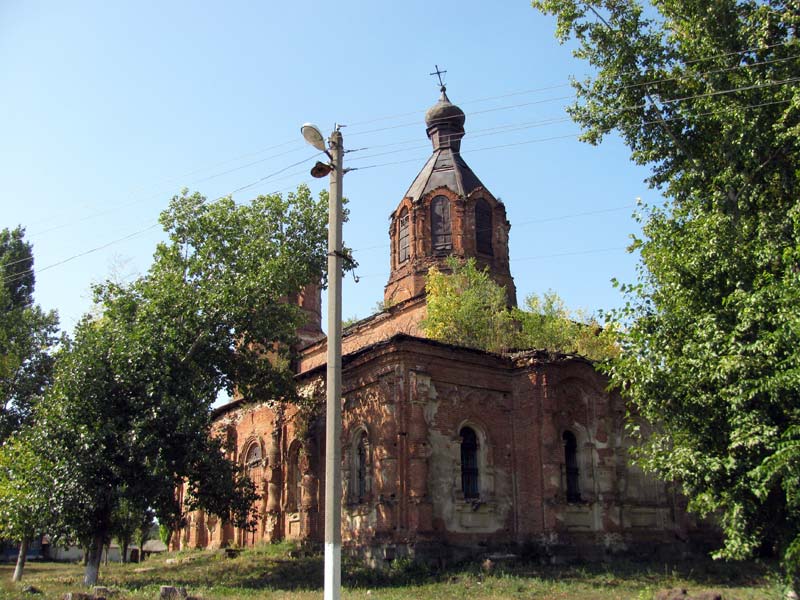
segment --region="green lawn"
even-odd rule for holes
[[[717,589],[728,600],[778,599],[782,596],[777,572],[770,566],[748,563],[721,563],[703,560],[681,563],[638,563],[623,561],[607,564],[553,566],[521,561],[496,567],[486,574],[479,564],[465,564],[439,572],[401,562],[387,571],[377,572],[347,561],[343,570],[344,598],[383,599],[513,599],[650,600],[658,590],[680,587],[687,588],[689,593]],[[320,557],[290,558],[290,545],[282,544],[243,551],[237,558],[226,558],[224,554],[212,552],[185,552],[151,559],[141,564],[101,566],[100,583],[118,591],[117,598],[155,599],[161,585],[186,586],[190,594],[207,599],[281,599],[302,600],[322,597],[322,561]],[[81,591],[82,566],[74,564],[30,562],[27,567],[22,585],[10,583],[13,565],[0,565],[0,598],[22,598],[23,585],[31,585],[42,591],[42,595],[23,595],[28,598],[60,598],[65,591]],[[173,564],[166,564],[167,559],[177,559]]]

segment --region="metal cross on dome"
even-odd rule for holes
[[[442,75],[446,74],[446,70],[443,71],[439,69],[438,65],[435,65],[436,70],[430,73],[431,76],[437,75],[439,82],[441,91],[443,92],[447,89],[442,79]]]

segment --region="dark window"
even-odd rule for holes
[[[452,250],[452,241],[450,211],[450,203],[448,198],[444,196],[436,196],[431,203],[431,221],[432,243],[434,254],[449,254]]]
[[[579,486],[579,471],[577,453],[577,442],[574,434],[569,431],[564,431],[562,438],[564,443],[565,459],[566,489],[567,502],[580,502],[581,498]]]
[[[359,441],[356,450],[356,462],[355,466],[356,476],[356,486],[357,502],[362,503],[366,500],[367,494],[367,488],[368,442],[366,432],[362,432],[359,437]]]
[[[407,208],[403,208],[399,216],[398,235],[398,262],[405,262],[409,257],[409,216]]]
[[[461,473],[462,491],[465,499],[473,499],[479,497],[479,489],[478,480],[479,476],[477,451],[478,447],[477,437],[475,431],[469,427],[465,427],[460,430],[461,444]]]
[[[260,463],[262,456],[260,444],[256,442],[250,445],[246,453],[244,462],[246,467],[250,469],[256,468]]]
[[[287,498],[286,509],[291,512],[299,510],[302,488],[302,473],[300,457],[301,445],[297,443],[290,448],[288,465],[287,482]]]
[[[475,209],[476,243],[476,248],[479,253],[491,255],[493,253],[492,244],[492,235],[493,231],[492,212],[491,208],[488,202],[484,199],[480,199],[476,202]]]

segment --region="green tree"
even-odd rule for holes
[[[182,484],[187,510],[200,507],[243,528],[251,522],[255,494],[251,480],[223,455],[220,441],[210,435],[210,407],[221,390],[251,398],[289,402],[297,398],[290,364],[302,312],[286,299],[295,296],[303,286],[318,279],[325,265],[327,198],[314,199],[304,186],[296,194],[261,196],[248,204],[237,205],[229,198],[209,203],[200,194],[176,196],[161,219],[170,239],[158,247],[149,273],[128,286],[111,283],[96,287],[99,316],[84,318],[75,329],[74,338],[59,356],[50,393],[36,411],[36,423],[46,434],[58,464],[55,472],[68,474],[71,485],[59,478],[53,497],[73,538],[87,541],[90,549],[85,578],[87,586],[96,583],[102,547],[115,531],[114,519],[123,513],[140,514],[152,506],[160,522],[173,530],[181,526],[184,506],[177,504],[174,490]]]
[[[515,310],[513,314],[519,328],[514,338],[514,346],[518,348],[539,348],[562,353],[575,353],[596,361],[607,360],[619,354],[619,348],[615,342],[615,331],[614,326],[603,328],[596,319],[581,310],[571,312],[557,293],[549,290],[540,297],[534,293],[525,299],[525,308]]]
[[[491,279],[487,271],[478,269],[474,259],[461,261],[455,257],[449,257],[446,262],[449,273],[441,271],[434,266],[430,269],[426,279],[427,315],[421,324],[426,336],[447,343],[498,352],[508,348],[513,332],[513,325],[510,312],[507,308],[505,290]]]
[[[527,297],[524,309],[508,308],[505,289],[491,279],[487,270],[478,269],[474,259],[463,261],[451,256],[446,261],[448,273],[433,267],[426,278],[427,315],[421,324],[427,337],[448,343],[496,352],[512,349],[543,349],[560,353],[576,353],[593,360],[605,360],[619,353],[612,330],[604,330],[594,318],[581,311],[570,311],[560,297],[552,290],[540,297],[535,294]]]
[[[30,244],[24,241],[24,229],[18,227],[13,230],[3,229],[0,233],[0,403],[0,442],[30,420],[32,406],[42,394],[48,383],[52,370],[53,357],[50,351],[57,341],[58,318],[54,311],[46,312],[34,304],[33,297],[35,283],[32,248]]]
[[[0,450],[0,538],[19,543],[17,563],[12,579],[16,582],[22,579],[29,544],[39,535],[46,531],[53,523],[52,484],[52,465],[45,454],[37,453],[37,445],[31,437],[37,433],[27,427],[16,432],[4,442]]]
[[[718,556],[741,558],[766,550],[778,552],[795,587],[800,567],[800,502],[798,496],[800,397],[800,211],[797,199],[800,195],[800,88],[797,84],[800,12],[796,2],[772,0],[722,0],[710,3],[681,0],[656,0],[647,13],[634,0],[534,0],[534,6],[557,17],[557,38],[576,41],[575,55],[592,65],[594,75],[576,85],[578,100],[571,110],[587,142],[599,143],[608,132],[616,131],[632,150],[632,161],[651,167],[650,183],[664,194],[666,202],[640,210],[643,233],[631,247],[642,255],[638,282],[621,286],[628,303],[615,317],[627,325],[621,338],[623,353],[608,372],[642,418],[658,425],[637,454],[641,464],[668,480],[680,481],[694,511],[719,516],[726,540]]]
[[[128,550],[132,542],[153,523],[154,512],[149,506],[141,507],[145,503],[131,501],[128,495],[120,493],[120,499],[111,517],[111,536],[117,540],[120,550],[122,563],[128,563]]]

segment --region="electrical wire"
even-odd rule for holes
[[[746,50],[728,52],[695,59],[681,63],[688,66],[696,63],[750,53],[761,52],[779,47],[797,45],[794,41],[773,44],[763,47],[744,49]],[[571,86],[567,84],[556,84],[548,86],[517,91],[489,97],[460,101],[460,105],[496,100],[515,96],[541,92]],[[424,113],[427,109],[399,113],[347,123],[347,127],[357,127],[368,124]],[[694,75],[699,76],[716,73],[742,68],[747,68],[785,61],[798,56],[792,56],[742,65],[737,65],[696,74]],[[670,81],[677,78],[671,77],[633,84],[618,87],[618,90]]]
[[[661,99],[662,104],[673,104],[684,101],[762,88],[793,83],[800,81],[800,76],[783,80],[762,82],[763,83],[726,90],[720,90],[674,99]],[[282,168],[255,181],[235,189],[227,195],[231,195],[250,188],[292,168],[319,156],[324,153],[319,152],[307,158]],[[581,133],[561,136],[554,136],[480,148],[470,150],[474,152],[518,146],[527,144],[544,142],[574,137]],[[152,225],[148,228],[111,242],[107,244],[67,258],[39,270],[40,272],[69,261],[104,248],[111,244],[128,239],[156,226]],[[565,96],[493,108],[480,111],[476,111],[470,114],[480,114],[544,103],[567,98],[572,96]],[[419,158],[405,160],[365,166],[357,168],[363,170],[421,160]],[[777,101],[745,106],[736,108],[753,108],[790,102],[786,101]],[[382,128],[361,132],[361,134],[373,133],[406,126],[410,124],[402,124],[395,126]],[[642,125],[679,119],[684,117],[673,117],[666,119],[660,119],[656,121],[644,121]],[[700,113],[694,116],[702,116],[719,113],[721,111],[711,111],[704,113]],[[295,151],[291,150],[269,158],[281,156]],[[227,172],[232,172],[253,164],[235,168]],[[508,126],[500,126],[497,130],[507,130]],[[17,277],[26,274],[25,272],[13,275]],[[221,173],[212,176],[207,179],[226,174]],[[630,107],[617,110],[629,110]],[[401,150],[397,150],[387,154],[395,153]],[[15,263],[10,263],[4,266],[10,266]],[[606,134],[610,129],[605,131]],[[530,126],[538,126],[538,124]],[[264,161],[256,161],[256,163]]]
[[[736,65],[693,74],[689,78],[688,74],[680,76],[674,76],[626,85],[615,88],[613,91],[618,92],[628,89],[640,87],[652,86],[656,84],[684,79],[694,79],[708,75],[717,74],[743,68],[750,68],[772,64],[800,58],[800,55],[793,55],[788,57],[784,57],[763,61],[741,65]]]
[[[478,111],[469,112],[470,116],[524,107],[573,98],[573,95],[565,95],[546,99],[491,108]],[[412,126],[418,126],[419,122],[415,121],[384,127],[353,133],[348,133],[348,138],[363,135]],[[450,117],[445,117],[430,120],[432,125],[440,121],[446,121]]]
[[[674,99],[662,100],[662,104],[673,104],[690,100],[745,91],[800,81],[800,76],[783,80],[764,82],[757,84],[724,90],[717,90]],[[526,129],[568,121],[570,117],[552,117],[540,121],[526,122],[515,124],[509,124],[476,131],[470,134],[470,138],[484,137],[492,132],[506,132]],[[603,117],[619,113],[629,110],[633,110],[646,107],[647,103],[643,103],[604,112]],[[390,147],[394,145],[404,145],[412,141],[406,141],[384,144],[377,146],[371,146],[365,149],[384,147]],[[352,160],[363,160],[367,158],[390,154],[391,152],[359,156]],[[425,148],[425,144],[413,148]],[[471,115],[480,113],[469,113]],[[409,148],[402,151],[413,149]]]
[[[26,275],[35,271],[40,273],[56,266],[62,265],[75,259],[98,251],[106,248],[116,243],[132,238],[158,226],[157,222],[144,229],[114,240],[105,244],[71,256],[45,267],[37,269],[31,268],[21,272],[3,276],[1,281],[6,282],[16,281],[22,278]],[[286,166],[255,181],[235,189],[228,193],[218,197],[212,201],[216,201],[234,194],[259,184],[276,176],[292,168],[317,157],[323,154],[323,152],[318,152],[298,162]],[[1,265],[4,269],[17,264],[29,260],[29,258],[24,258]],[[284,177],[288,177],[295,174],[289,174]]]
[[[493,96],[463,101],[458,102],[460,105],[464,105],[501,99],[520,95],[524,95],[572,86],[570,83],[563,83],[549,86],[524,90]],[[347,127],[358,127],[364,125],[387,120],[420,114],[426,112],[427,109],[419,109],[412,111],[384,116],[361,121],[347,123]]]
[[[749,68],[782,62],[800,57],[800,55],[794,55],[789,57],[783,57],[751,63],[735,65],[692,74],[694,78],[745,68]],[[460,101],[459,106],[477,102],[482,102],[567,87],[572,84],[559,84],[471,100]],[[797,45],[793,42],[784,42],[760,48],[754,48],[704,57],[682,63],[688,65],[703,61],[767,50],[782,46]],[[381,121],[424,113],[427,109],[418,110],[380,117],[367,120],[348,123],[347,127],[356,127]],[[613,90],[618,92],[628,89],[656,84],[681,79],[677,77],[666,77],[617,87]],[[371,130],[367,132],[356,132],[351,135],[359,135],[372,132]],[[521,105],[513,105],[512,107],[528,105],[525,103]],[[478,110],[470,114],[478,114]]]
[[[2,281],[6,283],[20,280],[35,271],[39,273],[43,272],[72,261],[76,259],[101,250],[123,241],[127,240],[147,232],[157,227],[160,223],[156,222],[145,228],[119,238],[110,241],[104,244],[68,257],[40,268],[31,268],[24,271],[3,277]],[[9,266],[16,263],[7,263],[4,267]]]
[[[635,208],[636,204],[628,204],[623,206],[601,209],[597,209],[589,211],[585,211],[530,220],[517,222],[514,223],[514,229],[534,224],[566,220],[579,217],[588,216],[593,216]],[[353,253],[379,249],[383,249],[391,247],[391,242],[383,244],[352,249]]]
[[[541,255],[517,258],[510,259],[510,262],[514,262],[538,260],[542,260],[554,258],[560,258],[572,256],[581,256],[614,252],[625,251],[629,248],[626,246],[619,247],[614,247],[594,249],[578,251],[572,251]],[[379,273],[372,273],[358,276],[359,279],[370,278],[382,276],[386,277],[386,271]]]
[[[30,237],[35,239],[45,234],[62,229],[76,223],[87,221],[139,203],[138,199],[131,202],[120,204],[81,219],[69,221],[47,229],[31,232]],[[796,82],[799,78],[791,78],[777,82],[770,82],[737,88],[733,90],[723,90],[663,101],[664,105],[688,100],[782,84]],[[295,148],[192,181],[191,184],[202,183],[303,149]],[[701,72],[692,76],[697,77],[743,68],[750,68],[800,58],[800,54],[788,57],[784,57]],[[568,86],[570,84],[560,84],[465,101],[461,104],[481,102],[550,90]],[[564,99],[571,99],[573,96],[563,96],[531,102],[521,103],[478,111],[472,111],[470,116],[522,107]],[[761,48],[756,48],[697,59],[686,64],[752,52],[761,51],[790,44],[782,43]],[[291,144],[299,143],[299,141],[289,140],[217,164],[221,165]],[[681,79],[680,77],[670,77],[621,86],[617,91]],[[418,113],[421,111],[414,111],[352,123],[350,127]],[[354,133],[351,135],[360,135],[416,125],[415,121],[387,127]],[[622,110],[632,110],[644,108],[646,103],[613,110],[610,115]],[[527,125],[521,124],[518,129],[539,126],[539,123],[532,122]],[[397,142],[373,147],[386,147],[413,142]],[[566,117],[553,119],[544,124],[566,121]],[[357,160],[383,155],[384,153],[357,157]],[[472,132],[471,137],[482,137],[480,129]],[[205,171],[209,168],[191,170],[188,175]],[[485,131],[501,130],[503,126],[496,128],[491,128]],[[514,126],[509,124],[509,129],[513,130]],[[423,148],[427,146],[417,146]]]
[[[517,142],[484,147],[470,149],[471,153],[489,150],[512,147],[531,144],[578,137],[584,132],[578,132],[564,135],[539,138]],[[787,99],[778,101],[767,102],[758,104],[732,107],[727,107],[722,110],[712,111],[708,111],[694,115],[695,117],[719,114],[735,109],[743,109],[758,108],[766,106],[788,103],[792,101]],[[425,157],[416,158],[364,166],[357,168],[363,170],[423,160]],[[686,117],[678,116],[661,119],[643,121],[641,125],[653,124],[678,120],[682,120]],[[600,133],[604,134],[613,131],[614,127],[601,130]]]

